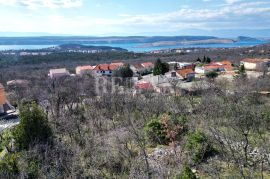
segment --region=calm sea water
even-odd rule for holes
[[[103,44],[83,44],[86,45],[103,46],[120,47],[126,49],[130,51],[139,52],[147,52],[155,50],[167,49],[182,48],[224,48],[243,47],[249,47],[257,45],[263,44],[266,42],[258,41],[256,42],[239,42],[228,44],[214,44],[194,45],[185,45],[169,46],[149,47],[140,47],[144,44],[136,43],[129,43],[117,44],[113,43]],[[33,50],[51,47],[58,46],[56,45],[0,45],[0,50]]]

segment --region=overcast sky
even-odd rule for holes
[[[178,35],[222,35],[226,36],[239,34],[263,36],[268,35],[270,27],[270,0],[0,0],[0,19],[1,25],[0,32],[39,32],[55,34],[82,35]]]

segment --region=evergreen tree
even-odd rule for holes
[[[205,63],[206,63],[206,58],[205,55],[202,62]]]
[[[28,148],[31,144],[38,143],[47,143],[51,137],[52,136],[52,132],[45,115],[43,111],[37,106],[38,105],[34,103],[32,104],[28,104],[21,107],[20,108],[20,113],[19,118],[20,116],[20,122],[18,126],[17,125],[13,133],[14,137],[16,146],[20,149],[28,149]]]
[[[161,61],[162,60],[158,59],[155,64],[153,71],[153,73],[155,76],[158,75],[163,75],[167,72],[169,71],[169,64]]]
[[[211,63],[211,59],[212,58],[208,57],[207,56],[206,63]]]
[[[245,66],[244,65],[240,65],[239,70],[239,74],[245,74],[246,73]]]

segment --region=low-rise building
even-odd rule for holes
[[[8,113],[16,111],[15,110],[15,108],[9,104],[9,103],[6,98],[4,86],[1,83],[0,85],[0,115],[4,115]]]
[[[136,74],[136,73],[142,75],[148,74],[149,73],[153,70],[154,66],[155,65],[151,62],[144,62],[146,63],[134,64],[130,66],[130,67],[132,71]]]
[[[256,58],[252,59],[250,58],[246,58],[248,59],[244,59],[240,62],[243,66],[244,64],[245,69],[248,70],[264,70],[265,68],[269,68],[270,66],[270,59],[266,59]]]
[[[191,81],[195,78],[195,74],[197,74],[191,69],[180,69],[182,70],[177,70],[176,72],[179,77],[185,80],[190,81]]]
[[[93,71],[94,67],[92,66],[79,66],[77,67],[76,68],[76,75],[82,76],[87,74],[91,74]]]
[[[60,68],[62,69],[52,69],[50,70],[48,75],[51,79],[56,78],[65,77],[66,76],[70,76],[70,74],[68,70],[64,68]]]
[[[200,67],[195,67],[195,72],[199,74],[205,74],[209,72],[215,71],[216,72],[224,72],[229,73],[233,72],[233,67],[231,62],[226,60],[219,62],[213,62]]]
[[[103,76],[112,76],[113,71],[124,65],[124,63],[120,63],[122,62],[118,63],[104,64],[100,64],[98,65],[93,69],[96,75]]]

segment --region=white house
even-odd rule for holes
[[[200,74],[205,74],[206,72],[207,71],[203,68],[205,67],[195,67],[195,73]]]
[[[101,64],[98,65],[93,69],[97,75],[102,76],[112,76],[113,71],[120,67],[124,65],[124,64],[120,62],[120,63],[103,64]]]
[[[48,76],[53,79],[53,78],[57,78],[61,77],[68,76],[70,75],[69,71],[64,68],[60,68],[62,69],[51,69],[49,72]]]
[[[246,58],[248,59],[244,59],[240,62],[243,66],[244,64],[245,69],[248,70],[263,70],[264,68],[268,68],[270,65],[270,59],[266,59],[254,58],[256,59]]]

